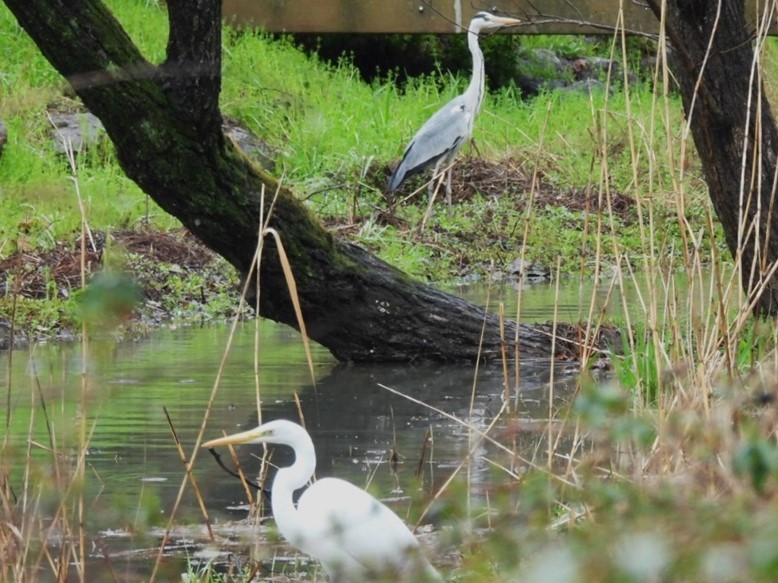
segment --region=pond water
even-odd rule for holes
[[[122,341],[107,337],[91,341],[85,362],[82,344],[42,345],[4,355],[0,362],[6,427],[2,466],[11,468],[9,482],[17,498],[30,497],[54,515],[57,497],[48,489],[67,488],[84,427],[88,438],[87,470],[83,486],[86,529],[94,567],[88,580],[146,578],[171,515],[175,526],[163,581],[181,572],[187,557],[203,552],[208,536],[196,495],[188,482],[166,416],[166,410],[189,460],[213,394],[205,435],[208,439],[257,425],[259,399],[263,421],[281,417],[298,420],[301,414],[317,448],[319,477],[334,475],[366,487],[404,516],[418,517],[433,492],[474,452],[467,469],[470,496],[480,498],[496,478],[488,457],[497,453],[454,417],[483,431],[502,408],[505,385],[502,367],[435,365],[340,366],[324,349],[313,347],[315,384],[297,332],[265,321],[239,323],[230,342],[231,328],[228,324],[158,330],[142,338]],[[235,528],[247,515],[244,490],[239,481],[222,470],[205,450],[194,460],[193,473],[221,543],[209,548],[244,553],[252,528]],[[578,311],[601,286],[567,283],[556,298],[554,285],[535,285],[522,291],[522,321],[534,322],[552,319],[555,309],[560,320],[575,321],[585,316]],[[522,364],[517,392],[511,375],[511,415],[527,419],[548,419],[552,372],[548,361]],[[481,287],[453,290],[473,301],[493,307],[504,301],[507,314],[516,314],[516,291],[508,286],[489,290]],[[519,472],[522,458],[532,459],[542,450],[540,429],[513,440],[519,457],[503,461]],[[553,398],[561,402],[568,400],[576,380],[569,370],[554,370]],[[260,467],[261,446],[240,448],[241,465],[251,474]],[[292,455],[280,447],[273,452],[273,462],[284,466]],[[224,352],[228,351],[221,377],[217,378]],[[258,355],[258,398],[254,359]],[[233,547],[223,541],[225,536],[233,536]],[[227,451],[223,452],[226,464],[233,466]],[[175,502],[184,483],[180,506]],[[24,468],[33,472],[26,483]],[[397,463],[389,463],[394,451]]]

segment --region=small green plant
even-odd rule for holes
[[[616,377],[620,385],[626,388],[632,395],[643,403],[655,405],[662,389],[662,371],[658,369],[657,355],[655,346],[648,335],[638,329],[635,333],[635,347],[625,346],[624,354],[616,356],[614,360]]]
[[[527,35],[522,38],[522,47],[532,49],[543,49],[550,50],[562,57],[567,58],[574,58],[587,57],[602,54],[608,50],[608,41],[604,42],[597,37],[589,37],[581,35]]]
[[[778,478],[778,448],[774,440],[756,434],[745,436],[742,442],[738,445],[733,453],[732,465],[735,473],[749,480],[752,487],[759,494],[765,493],[768,480]]]
[[[250,565],[245,565],[242,567],[220,565],[214,560],[204,561],[199,561],[190,558],[187,563],[187,572],[181,574],[182,583],[249,583],[254,580],[258,568]]]

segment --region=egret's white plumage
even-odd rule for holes
[[[430,188],[431,192],[441,168],[447,168],[453,161],[458,150],[472,135],[474,121],[483,101],[485,85],[485,78],[483,54],[478,43],[479,34],[484,31],[519,25],[520,21],[516,19],[496,16],[486,12],[478,12],[471,21],[468,30],[468,45],[473,58],[473,72],[471,81],[466,91],[449,102],[432,115],[416,134],[404,152],[403,158],[391,177],[388,186],[390,192],[394,191],[409,177],[419,173],[434,165],[433,177]],[[446,185],[446,194],[449,207],[451,206],[451,173],[449,169]]]
[[[211,448],[229,444],[270,443],[290,446],[295,452],[295,461],[292,465],[278,470],[273,481],[271,496],[271,505],[278,530],[294,546],[319,561],[332,580],[340,582],[370,581],[377,577],[396,576],[402,581],[443,581],[425,557],[416,538],[397,515],[367,492],[346,481],[336,478],[324,478],[313,483],[300,497],[296,507],[293,500],[293,492],[305,486],[314,474],[316,463],[314,446],[308,433],[298,424],[285,420],[276,420],[247,431],[207,442],[202,447]]]

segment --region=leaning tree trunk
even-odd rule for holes
[[[778,316],[778,273],[772,271],[778,259],[778,225],[776,204],[778,131],[766,97],[754,51],[755,33],[746,26],[744,0],[713,0],[707,1],[667,0],[666,32],[673,46],[672,69],[680,85],[686,117],[691,119],[691,130],[702,164],[712,203],[723,228],[728,247],[733,257],[741,262],[742,286],[750,300],[755,301],[755,313],[764,316]],[[660,1],[648,0],[658,18],[661,14]]]
[[[501,337],[498,319],[472,304],[419,283],[356,246],[335,239],[295,197],[270,176],[253,166],[222,133],[219,107],[221,56],[221,2],[217,0],[168,0],[170,31],[166,62],[158,67],[147,62],[109,11],[99,0],[4,0],[52,65],[67,78],[87,107],[103,122],[124,171],[165,210],[180,219],[191,232],[236,267],[245,276],[250,272],[257,238],[262,188],[267,192],[265,213],[278,191],[270,223],[280,234],[292,265],[308,334],[342,361],[474,360],[479,354],[485,359],[515,355],[512,339],[518,328],[510,321],[505,325],[506,346]],[[296,320],[275,246],[269,241],[261,263],[260,315],[296,327]],[[550,355],[552,344],[548,328],[519,327],[518,355],[524,356]]]

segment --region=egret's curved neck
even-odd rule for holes
[[[313,475],[316,465],[314,445],[306,433],[305,438],[295,445],[295,461],[292,465],[278,470],[274,479],[271,494],[271,505],[278,529],[286,536],[290,535],[289,528],[293,528],[297,524],[295,518],[297,510],[293,501],[293,492],[305,486]]]
[[[483,54],[478,43],[478,33],[469,30],[468,35],[468,45],[473,58],[473,72],[471,81],[465,94],[472,99],[475,104],[475,110],[473,113],[473,118],[480,108],[484,97],[485,81],[485,75]]]

